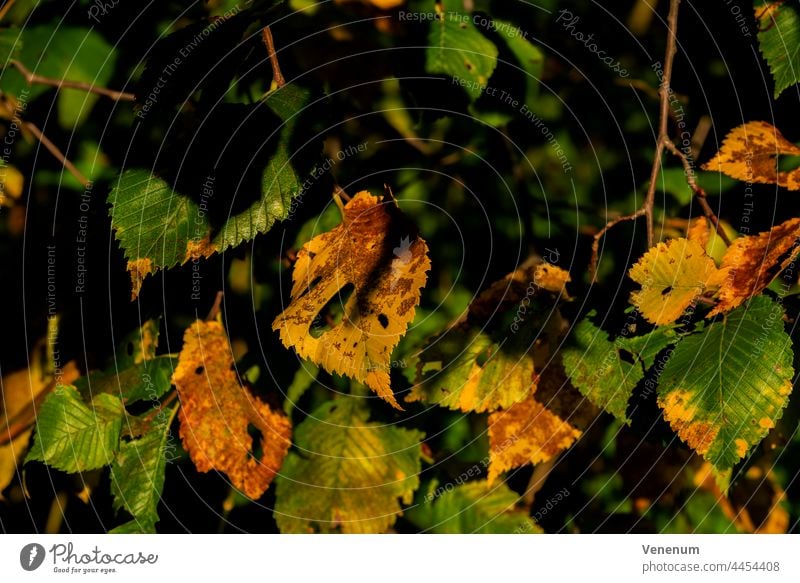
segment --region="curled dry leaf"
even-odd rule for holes
[[[547,461],[563,450],[571,446],[581,435],[581,431],[572,426],[533,398],[514,405],[510,408],[492,413],[489,417],[490,460],[488,481],[491,485],[498,475],[508,470],[530,463],[536,464]]]
[[[739,180],[763,184],[777,184],[792,190],[800,190],[800,169],[785,171],[778,171],[777,159],[778,155],[787,155],[796,156],[800,155],[800,148],[783,137],[779,130],[770,124],[762,121],[753,121],[732,129],[725,138],[719,152],[702,167],[706,170],[717,171]]]
[[[691,304],[708,288],[714,288],[718,286],[723,274],[697,242],[681,238],[662,242],[650,249],[631,269],[629,274],[632,279],[641,285],[642,289],[632,294],[631,301],[639,310],[644,318],[653,324],[660,325],[671,323],[678,319]]]
[[[294,267],[291,303],[274,321],[273,329],[279,332],[282,343],[332,373],[342,374],[364,383],[396,408],[400,408],[390,387],[389,371],[391,354],[412,319],[430,268],[426,244],[392,200],[381,201],[363,190],[343,207],[343,222],[335,228],[312,239],[300,250]],[[309,331],[319,317],[325,318],[324,309],[332,301],[339,303],[343,313],[342,320],[317,337]],[[350,297],[343,298],[350,289]]]
[[[233,368],[234,363],[226,334],[220,322],[196,321],[184,334],[184,343],[172,381],[177,388],[181,403],[180,416],[180,437],[198,471],[206,472],[212,469],[226,473],[233,484],[252,499],[257,499],[264,493],[280,468],[290,445],[291,425],[287,418],[276,412],[241,385]],[[251,428],[260,434],[260,440],[253,439],[250,432]],[[257,457],[258,448],[263,452]]]
[[[534,281],[535,285],[547,291],[555,293],[564,293],[565,298],[569,298],[566,292],[566,284],[570,282],[571,278],[569,272],[548,262],[544,262],[537,265],[534,272]]]
[[[719,293],[719,303],[709,312],[708,317],[727,312],[739,306],[747,299],[760,293],[785,269],[794,261],[800,249],[798,242],[800,235],[800,218],[794,218],[757,235],[741,237],[735,240],[723,257],[721,268],[726,274],[721,283]]]

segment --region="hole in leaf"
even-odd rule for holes
[[[263,435],[260,429],[250,422],[247,427],[247,431],[252,440],[249,454],[248,455],[258,460],[260,460],[263,456],[263,450],[262,446],[263,440]]]
[[[204,373],[204,366],[198,366],[195,370],[195,374],[200,375]]]
[[[323,333],[340,324],[344,317],[344,307],[355,289],[353,283],[348,283],[324,305],[312,322],[309,328],[309,333],[312,337],[317,338],[321,337]]]
[[[381,313],[378,317],[378,321],[385,330],[387,328],[389,323],[388,318],[385,314]]]
[[[661,294],[662,296],[666,296],[668,294],[673,290],[672,286],[668,286],[662,290]]]

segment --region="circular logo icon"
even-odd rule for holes
[[[30,543],[23,547],[20,553],[20,563],[23,569],[27,571],[33,571],[40,567],[44,560],[46,555],[44,547],[37,543]]]

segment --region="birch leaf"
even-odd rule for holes
[[[273,322],[273,330],[279,331],[281,340],[286,347],[293,347],[299,356],[309,359],[331,373],[342,374],[364,383],[394,407],[400,408],[390,387],[389,371],[391,354],[413,318],[430,266],[425,242],[405,218],[392,200],[381,201],[363,190],[343,207],[343,222],[332,230],[313,238],[299,251],[292,278],[291,303]],[[324,318],[323,309],[331,302],[337,303],[342,313],[342,320],[318,335],[310,333],[317,318]]]

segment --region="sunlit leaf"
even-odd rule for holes
[[[209,322],[197,321],[185,332],[183,345],[173,379],[180,397],[180,437],[199,473],[215,470],[225,473],[234,485],[251,498],[257,499],[264,493],[280,468],[290,444],[291,426],[287,418],[276,412],[241,385],[234,369],[234,363],[227,337],[221,323],[214,321]]]
[[[542,532],[524,509],[518,507],[519,497],[503,483],[493,486],[484,480],[459,485],[441,484],[436,481],[430,482],[426,495],[417,497],[418,503],[407,511],[408,519],[419,528],[426,532],[441,534],[533,534]]]
[[[412,319],[430,268],[426,243],[402,214],[393,199],[381,201],[363,190],[343,207],[343,222],[331,231],[319,235],[304,245],[299,252],[292,276],[291,304],[273,322],[273,329],[279,332],[283,344],[330,372],[345,375],[364,383],[392,405],[399,408],[390,386],[389,375],[392,352]],[[341,321],[318,335],[310,334],[310,327],[328,316],[323,310],[332,301],[342,311]]]
[[[400,503],[409,504],[419,483],[422,432],[368,421],[369,410],[360,398],[349,397],[328,402],[315,411],[295,429],[296,452],[290,453],[277,480],[275,518],[281,531],[285,533],[329,532],[338,531],[345,533],[381,533],[391,527],[401,512]]]
[[[114,458],[119,448],[124,409],[119,398],[109,394],[98,394],[89,405],[85,404],[73,386],[60,386],[49,395],[38,411],[34,441],[25,461],[41,461],[52,467],[71,473],[95,469],[108,465]]]
[[[770,430],[781,416],[791,393],[793,375],[791,341],[783,329],[783,310],[766,296],[758,296],[704,328],[701,332],[685,337],[675,348],[659,379],[658,403],[664,412],[664,417],[683,440],[721,472],[728,470],[748,453]]]
[[[727,134],[719,151],[712,159],[703,165],[703,169],[716,171],[745,182],[765,184],[777,184],[792,190],[800,190],[800,169],[779,171],[777,157],[781,155],[800,156],[800,147],[786,140],[777,128],[763,121],[752,121],[735,128]]]
[[[706,289],[718,286],[721,275],[713,261],[697,243],[686,239],[673,239],[662,242],[652,248],[630,269],[629,276],[643,287],[632,294],[631,301],[638,309],[644,318],[656,325],[668,324],[678,319],[700,296]]]

